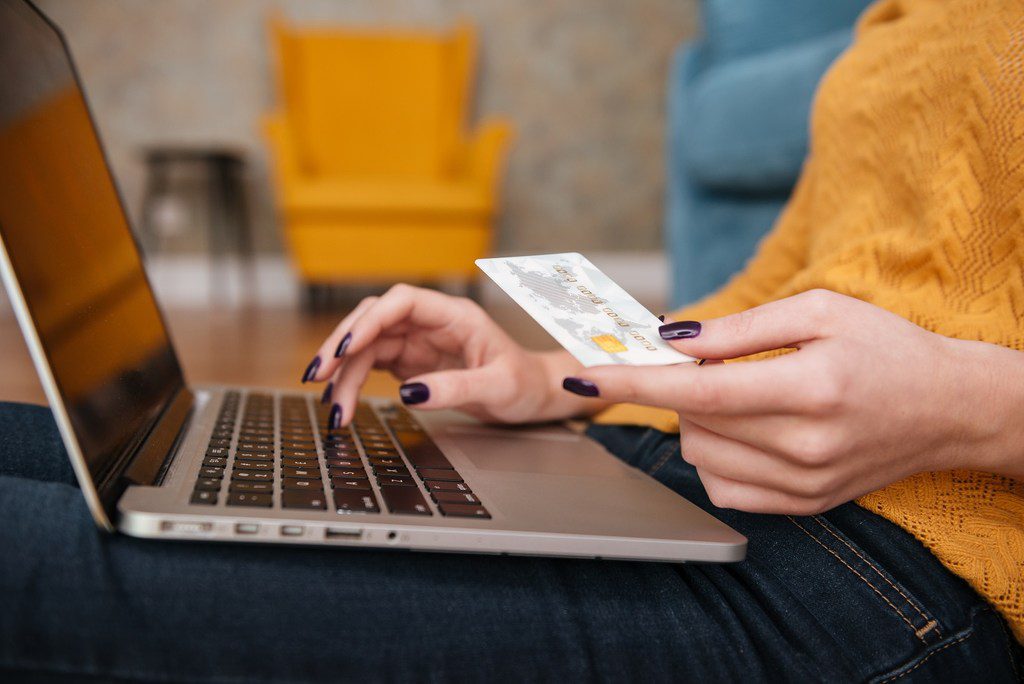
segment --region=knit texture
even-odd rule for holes
[[[870,7],[860,20],[854,45],[836,62],[820,84],[811,119],[811,150],[790,202],[745,269],[716,294],[672,316],[677,319],[700,319],[722,316],[815,288],[824,288],[871,302],[939,334],[1024,350],[1024,20],[1024,3],[1004,0],[884,0]],[[1024,644],[1024,482],[985,473],[960,471],[922,473],[860,498],[857,503],[906,529],[990,602],[1007,619],[1018,641]],[[599,416],[599,422],[635,422],[678,430],[675,413],[618,405]]]

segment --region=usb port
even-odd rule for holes
[[[259,530],[259,525],[254,523],[239,523],[235,525],[235,529],[236,533],[241,534],[256,534]]]
[[[363,531],[362,529],[343,528],[336,528],[328,527],[325,532],[325,538],[330,539],[358,539],[362,537]]]
[[[302,536],[304,529],[302,526],[292,525],[286,525],[281,527],[280,531],[283,536]]]

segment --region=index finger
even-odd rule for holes
[[[583,369],[576,377],[591,384],[601,398],[617,403],[624,402],[671,409],[684,414],[733,415],[803,412],[809,404],[800,389],[796,353],[767,360],[698,366],[692,362],[672,367],[656,366],[602,366]],[[571,380],[562,385],[572,392],[574,384]]]

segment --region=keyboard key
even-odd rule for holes
[[[240,442],[236,448],[240,451],[269,452],[273,452],[273,448],[271,445],[251,442]]]
[[[329,470],[330,476],[345,479],[367,479],[366,472],[362,469],[343,469],[333,468]]]
[[[378,457],[372,457],[368,459],[371,465],[376,466],[400,466],[404,467],[405,463],[401,458],[397,457],[384,458]]]
[[[370,490],[371,488],[368,480],[364,479],[359,480],[355,479],[336,479],[332,478],[331,483],[335,489],[362,490]]]
[[[240,470],[253,470],[264,471],[273,470],[273,462],[269,460],[241,460],[236,458],[234,462],[234,468]]]
[[[200,468],[199,477],[220,479],[223,474],[223,468],[219,467],[205,466]]]
[[[408,487],[414,487],[415,483],[413,479],[406,477],[385,476],[377,478],[380,485],[403,486]]]
[[[364,492],[349,490],[335,490],[333,494],[335,508],[338,513],[351,513],[355,512],[376,513],[380,511],[375,498],[372,492]]]
[[[491,517],[487,510],[483,507],[478,505],[452,504],[442,504],[438,506],[443,515],[453,517],[468,517],[490,519]]]
[[[287,490],[299,491],[302,490],[322,490],[322,481],[318,478],[316,479],[284,479],[282,482],[282,489]]]
[[[289,449],[282,451],[282,457],[306,459],[316,459],[318,455],[314,449],[306,450]]]
[[[461,482],[462,478],[456,471],[452,470],[422,468],[417,471],[420,477],[425,480],[440,481]]]
[[[381,466],[373,466],[373,471],[376,476],[388,476],[403,477],[407,478],[412,477],[410,473],[405,467],[393,466]]]
[[[326,462],[329,468],[333,467],[348,468],[362,468],[362,462],[357,458],[349,459],[327,458]]]
[[[229,452],[229,448],[225,446],[226,447],[211,447],[207,449],[206,455],[216,457],[226,457]]]
[[[479,504],[480,502],[474,494],[467,492],[454,492],[435,491],[431,494],[435,502],[449,504]]]
[[[303,479],[320,478],[320,473],[319,468],[302,468],[282,467],[282,474],[284,478],[294,478]]]
[[[236,452],[236,458],[238,459],[250,461],[264,461],[269,462],[273,460],[273,454],[242,451]]]
[[[283,467],[306,468],[318,468],[318,462],[316,459],[306,458],[293,458],[287,457],[282,459],[281,463]]]
[[[235,481],[249,481],[272,482],[274,478],[273,472],[269,471],[261,471],[241,470],[241,471],[233,471],[231,479]]]
[[[231,438],[216,438],[212,437],[208,445],[209,448],[226,448],[230,447],[231,442]]]
[[[314,509],[322,510],[326,508],[326,498],[322,490],[318,491],[305,491],[285,490],[282,495],[282,504],[284,508],[291,508]]]
[[[211,491],[219,491],[221,484],[221,480],[218,478],[200,478],[196,484],[196,490]]]
[[[398,457],[398,450],[395,448],[372,448],[368,446],[366,448],[367,452],[367,456],[388,459],[392,459]]]
[[[448,469],[453,468],[448,460],[428,436],[423,432],[396,431],[395,436],[411,464],[417,468],[439,468]]]
[[[229,486],[229,491],[234,492],[246,492],[269,493],[273,492],[273,484],[269,482],[231,482]]]
[[[457,492],[472,493],[472,490],[463,482],[447,482],[443,481],[439,482],[431,481],[426,481],[425,484],[428,490],[432,492],[438,491],[445,492]]]
[[[211,456],[207,456],[203,461],[203,465],[205,466],[222,468],[226,466],[227,461],[227,457]]]
[[[192,504],[213,505],[217,503],[218,497],[217,491],[197,490],[192,493],[190,501]]]
[[[227,505],[238,506],[270,507],[272,504],[272,495],[264,493],[234,492],[229,494],[227,501]]]
[[[417,488],[404,486],[381,486],[380,490],[384,500],[390,512],[396,514],[421,515],[432,515],[429,507]]]

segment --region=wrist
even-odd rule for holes
[[[950,354],[950,365],[955,377],[952,396],[957,398],[953,416],[959,432],[961,444],[960,455],[953,467],[989,472],[1024,479],[1024,353],[989,343],[945,338]]]
[[[605,408],[608,402],[593,398],[585,398],[570,393],[563,389],[562,382],[565,377],[575,375],[584,367],[564,349],[547,352],[533,352],[535,359],[542,369],[544,377],[544,400],[541,412],[546,419],[560,419],[591,416]]]

